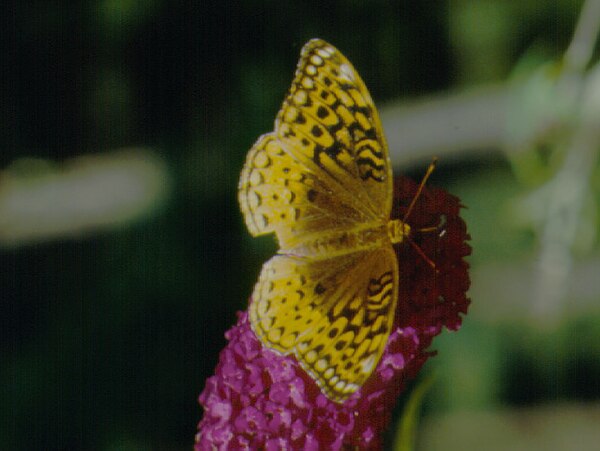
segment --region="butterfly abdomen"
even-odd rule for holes
[[[328,258],[344,255],[350,253],[381,248],[383,246],[391,244],[390,237],[387,226],[382,224],[373,224],[351,230],[333,231],[322,232],[306,239],[292,248],[281,248],[280,253],[302,257],[307,255],[313,259]]]

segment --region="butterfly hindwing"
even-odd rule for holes
[[[358,389],[372,373],[384,349],[392,324],[398,289],[398,268],[394,250],[390,247],[348,254],[321,260],[283,255],[277,255],[265,263],[253,294],[253,299],[250,309],[250,318],[253,329],[261,341],[269,347],[283,354],[293,354],[326,394],[333,400],[342,400]]]
[[[356,207],[355,203],[345,203],[330,182],[319,174],[318,169],[311,170],[285,151],[280,140],[271,132],[260,137],[249,153],[241,175],[238,194],[239,201],[249,230],[254,236],[276,231],[282,248],[289,248],[296,242],[306,241],[312,236],[319,234],[326,230],[348,230],[366,220],[367,216]]]

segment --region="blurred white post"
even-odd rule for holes
[[[8,168],[0,172],[0,246],[9,247],[54,239],[76,237],[98,230],[118,227],[146,215],[164,203],[169,191],[169,179],[165,163],[157,154],[148,149],[139,148],[116,151],[87,156],[78,157],[60,164],[39,159],[19,159]]]

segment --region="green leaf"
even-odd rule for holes
[[[415,449],[415,439],[417,431],[420,410],[425,396],[432,386],[435,379],[435,375],[429,375],[413,390],[405,406],[396,431],[396,435],[394,441],[394,451],[411,451]]]

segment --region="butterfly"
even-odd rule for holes
[[[398,294],[399,268],[393,244],[401,242],[410,234],[410,227],[402,220],[390,220],[392,205],[392,169],[379,115],[364,83],[350,62],[334,46],[320,39],[313,39],[303,46],[292,85],[275,120],[274,130],[259,137],[249,152],[240,177],[238,196],[245,222],[252,236],[276,233],[280,251],[264,264],[253,292],[249,312],[251,327],[264,346],[283,355],[293,355],[330,400],[341,403],[360,388],[374,371],[382,355],[392,327]]]

